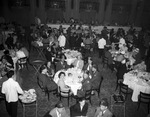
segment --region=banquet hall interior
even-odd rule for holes
[[[18,94],[18,98],[17,117],[53,117],[50,113],[56,106],[58,102],[62,102],[69,117],[76,117],[72,116],[70,107],[78,103],[80,99],[84,99],[88,104],[88,110],[85,117],[103,117],[103,115],[95,116],[97,108],[100,107],[101,100],[105,98],[108,100],[108,108],[113,115],[109,117],[150,117],[150,34],[150,0],[0,0],[0,91],[0,117],[10,117],[7,111],[6,103],[7,99],[3,90],[4,82],[8,81],[8,74],[10,71],[14,71],[14,79],[20,86],[23,91],[23,94]],[[84,117],[80,115],[79,117]]]

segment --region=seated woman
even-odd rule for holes
[[[62,102],[58,102],[55,108],[50,111],[49,114],[51,117],[69,117],[69,116],[66,111],[66,110],[63,105]]]
[[[60,72],[58,76],[59,78],[58,83],[57,84],[59,88],[60,86],[60,90],[64,92],[68,92],[70,89],[71,88],[67,86],[64,81],[65,79],[65,73],[64,72]],[[63,94],[61,95],[65,95],[67,94]]]
[[[40,87],[42,88],[46,88],[50,91],[57,89],[57,84],[49,77],[47,67],[44,65],[43,65],[40,70],[40,74],[38,75]]]
[[[85,100],[84,98],[80,98],[78,103],[70,107],[70,117],[80,117],[78,116],[82,117],[80,116],[85,117],[87,116],[88,108],[88,104]]]
[[[91,79],[89,77],[89,71],[84,71],[82,85],[82,89],[80,90],[78,90],[77,95],[80,99],[81,98],[85,96],[85,92],[88,90],[92,89]]]

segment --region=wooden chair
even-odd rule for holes
[[[22,69],[26,67],[28,70],[28,58],[27,57],[23,57],[23,58],[18,59],[17,63],[20,68]]]
[[[92,91],[92,88],[91,90],[87,90],[85,93],[85,100],[89,100],[89,101],[92,106],[91,99],[92,93],[91,95]]]
[[[100,81],[98,89],[93,89],[92,87],[92,90],[95,90],[98,94],[98,98],[100,94],[101,86],[103,81],[103,77],[101,77],[101,81]]]
[[[57,96],[58,94],[58,88],[54,89],[55,90],[50,90],[46,87],[43,87],[43,85],[41,81],[40,82],[39,77],[37,77],[37,82],[39,86],[45,94],[45,97],[47,94],[48,98],[49,101],[50,97],[50,93],[52,93]]]
[[[62,98],[67,98],[68,104],[69,107],[69,103],[71,96],[71,90],[67,91],[69,92],[62,91],[60,87],[58,87],[58,91],[60,100],[61,102]]]
[[[150,94],[148,94],[140,92],[140,94],[138,100],[138,107],[137,109],[138,111],[141,103],[147,104],[148,108],[148,113],[149,115],[150,105]]]
[[[120,81],[119,88],[119,94],[123,95],[126,101],[127,97],[127,95],[132,93],[130,92],[129,91],[128,86],[124,84],[121,82]]]
[[[110,103],[111,101],[110,109],[111,107],[111,112],[113,113],[113,117],[115,117],[116,114],[116,117],[118,116],[123,117],[127,116],[126,115],[126,102],[125,97],[121,94],[112,94],[111,97],[110,101],[111,99]],[[120,109],[121,109],[120,112],[119,114],[118,111],[116,111],[118,112],[114,111]],[[122,111],[124,112],[121,112]]]
[[[123,79],[122,79],[117,76],[116,82],[116,86],[115,91],[118,89],[120,82],[123,82]]]
[[[109,68],[108,67],[108,58],[104,56],[103,59],[103,67]]]

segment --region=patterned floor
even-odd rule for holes
[[[36,77],[33,77],[35,72],[34,68],[31,66],[29,66],[29,69],[23,69],[20,74],[21,74],[22,83],[21,84],[23,90],[27,90],[33,88],[36,90],[38,98],[37,99],[37,117],[44,117],[45,114],[50,110],[55,107],[55,104],[60,100],[56,96],[50,95],[50,99],[48,102],[47,95],[46,97],[43,91],[38,87]],[[99,99],[96,93],[92,98],[92,105],[89,104],[89,106],[88,117],[93,117],[95,110],[95,109],[99,104],[101,98],[107,97],[110,101],[110,97],[114,92],[115,94],[115,88],[116,76],[114,71],[113,73],[108,69],[101,69],[101,73],[102,73],[104,77],[104,81],[103,81],[101,90],[100,99]],[[126,104],[126,117],[146,117],[147,115],[147,107],[146,105],[142,105],[139,110],[138,112],[137,109],[137,103],[132,102],[131,99],[131,95],[129,95]],[[26,107],[25,115],[27,115],[24,117],[35,117],[35,112],[36,114],[35,107],[36,106],[29,106],[31,107]],[[0,103],[0,117],[9,117],[6,111],[5,104],[5,102],[3,101],[1,102]],[[123,114],[123,108],[117,106],[113,108],[113,112],[115,115],[115,117],[124,117]],[[23,117],[23,109],[21,103],[19,103],[18,106],[18,117]],[[32,53],[30,57],[33,59],[37,56],[37,53],[35,52],[33,53]],[[67,102],[64,98],[63,102],[69,113],[69,110],[67,104]],[[70,106],[74,104],[75,104],[75,100],[71,100],[73,101],[70,101]],[[100,64],[99,60],[96,64]]]

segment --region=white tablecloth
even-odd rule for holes
[[[67,64],[70,65],[73,63],[74,63],[74,62],[77,58],[78,55],[81,55],[81,53],[75,50],[65,49],[67,50],[63,50],[63,52],[65,55],[67,59],[66,60]]]
[[[71,92],[72,91],[74,95],[77,95],[77,90],[81,89],[82,85],[81,81],[83,80],[83,73],[81,71],[74,69],[76,68],[73,68],[69,69],[67,71],[63,70],[58,71],[55,75],[54,77],[54,81],[57,85],[59,78],[58,76],[60,72],[65,72],[66,75],[65,80],[66,81],[64,81],[66,85],[67,85],[71,88]],[[70,78],[68,75],[70,72],[72,75]]]
[[[140,93],[141,92],[150,94],[150,85],[149,85],[141,80],[142,79],[138,79],[137,76],[130,73],[126,73],[125,75],[124,73],[124,79],[123,83],[127,85],[129,85],[127,86],[133,90],[132,99],[133,102],[137,102],[138,100],[138,96]]]

